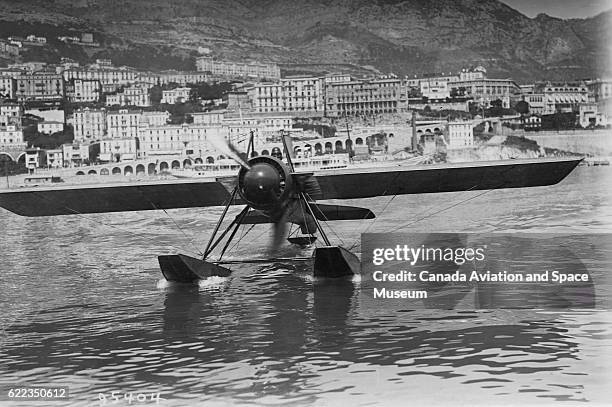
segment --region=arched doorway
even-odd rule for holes
[[[144,175],[145,173],[145,166],[142,164],[138,164],[136,167],[136,173],[137,175],[142,174]]]
[[[121,175],[122,172],[120,168],[118,167],[114,167],[112,170],[112,175]]]
[[[9,154],[4,152],[0,152],[0,162],[5,161],[7,161],[14,162],[13,157]]]
[[[169,164],[167,162],[163,161],[160,164],[160,171],[167,171],[169,168]]]
[[[363,145],[363,139],[361,137],[357,137],[359,138],[356,138],[355,143],[357,145]]]
[[[203,159],[200,157],[199,157],[195,159],[195,164],[203,164]]]
[[[316,143],[315,146],[315,154],[317,155],[321,155],[322,153],[322,145],[320,143]]]
[[[177,160],[175,160],[171,162],[171,167],[174,171],[174,169],[179,169],[180,167],[180,162]]]
[[[150,163],[149,165],[148,163],[147,171],[149,175],[154,175],[156,172],[156,165],[154,163]]]
[[[87,174],[90,175],[97,175],[97,171],[92,169],[93,170],[89,170]]]
[[[342,141],[338,140],[335,143],[335,152],[337,153],[344,152],[344,150],[343,146]]]
[[[133,168],[129,165],[124,168],[124,174],[125,176],[132,175],[133,173]]]
[[[106,168],[104,168],[100,170],[100,175],[103,176],[108,176],[109,174],[109,170]]]
[[[215,160],[214,157],[210,156],[206,157],[206,163],[209,164],[214,164]]]
[[[190,168],[192,166],[192,162],[191,159],[185,159],[183,162],[183,168]]]
[[[331,154],[332,152],[332,143],[330,142],[326,142],[325,145],[325,153],[327,154]]]

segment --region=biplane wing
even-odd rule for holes
[[[418,166],[357,167],[314,172],[303,176],[308,179],[309,189],[316,192],[311,199],[351,199],[390,195],[463,191],[542,186],[556,184],[566,177],[582,160],[573,158],[553,159],[533,159]],[[215,180],[182,179],[142,182],[97,184],[93,185],[62,185],[27,187],[0,191],[0,207],[23,216],[44,216],[183,208],[219,206],[229,203],[234,183],[226,178]]]

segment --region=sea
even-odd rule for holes
[[[0,405],[38,405],[289,406],[522,405],[612,405],[612,312],[610,308],[612,260],[612,168],[580,166],[558,185],[533,188],[381,197],[341,202],[370,208],[378,216],[373,220],[335,222],[327,226],[329,239],[359,253],[361,233],[408,233],[532,234],[536,244],[540,236],[562,236],[595,279],[595,300],[589,307],[578,304],[499,307],[470,301],[468,291],[459,306],[431,307],[417,301],[374,299],[367,283],[359,277],[338,284],[314,279],[305,265],[285,259],[263,264],[233,265],[230,278],[213,277],[193,285],[166,283],[160,272],[156,256],[180,252],[196,256],[204,247],[223,208],[206,208],[126,213],[25,218],[0,209]],[[237,235],[237,244],[229,249],[227,259],[266,258],[271,228],[260,224],[249,231],[245,226]],[[67,387],[68,399],[39,402],[8,397],[8,390],[25,387]],[[309,249],[283,246],[280,255],[287,258],[309,256]],[[524,294],[519,291],[507,295],[520,305]],[[239,208],[232,208],[230,216],[237,215]]]

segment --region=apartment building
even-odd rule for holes
[[[64,98],[64,80],[60,74],[39,72],[38,73],[24,74],[16,76],[16,97],[20,100],[58,101]]]
[[[187,87],[181,87],[170,90],[162,90],[162,96],[161,103],[171,104],[182,103],[188,101],[190,96],[191,88]]]
[[[280,68],[275,64],[271,64],[255,62],[243,62],[216,60],[208,56],[201,56],[196,61],[196,66],[198,71],[210,72],[212,75],[230,78],[247,78],[272,79],[280,79]]]
[[[76,79],[66,83],[66,95],[71,102],[79,103],[92,102],[96,102],[100,100],[101,88],[101,83],[97,80],[88,80]]]
[[[402,94],[402,87],[401,80],[394,77],[386,77],[377,79],[365,80],[351,80],[347,82],[331,82],[325,84],[326,115],[330,117],[357,116],[399,112],[401,102],[405,100],[405,95]]]
[[[214,150],[207,141],[210,136],[228,138],[228,127],[190,124],[184,124],[180,125],[175,125],[153,126],[140,128],[138,132],[138,136],[140,143],[140,153],[142,157],[161,155],[194,155],[197,157],[201,157],[208,151]]]
[[[105,137],[107,129],[107,125],[106,110],[102,109],[93,109],[86,108],[82,109],[78,109],[73,113],[72,122],[74,130],[75,141],[84,142],[99,140]]]
[[[125,139],[138,137],[138,133],[141,111],[123,109],[116,112],[107,112],[107,138],[116,139]]]

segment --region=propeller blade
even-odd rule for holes
[[[216,135],[208,137],[208,141],[220,152],[230,157],[240,164],[243,168],[250,169],[250,167],[246,161],[240,155],[242,152],[237,148],[228,140],[219,136]]]

